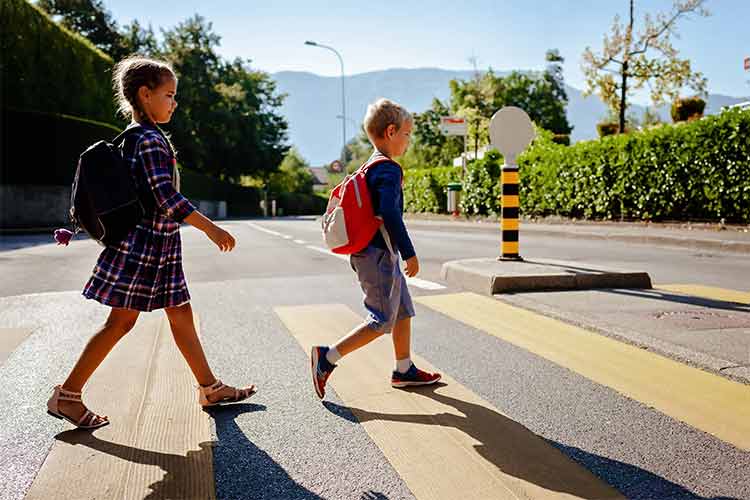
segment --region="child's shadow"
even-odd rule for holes
[[[208,412],[216,419],[218,442],[200,442],[200,450],[189,450],[185,456],[146,450],[99,439],[93,433],[77,430],[64,431],[55,438],[69,444],[86,446],[94,450],[114,456],[133,463],[160,467],[165,473],[162,479],[148,486],[151,490],[145,499],[186,498],[198,498],[194,487],[195,473],[213,462],[217,498],[297,498],[307,500],[317,500],[321,498],[295,482],[269,455],[249,441],[235,421],[236,417],[244,413],[266,410],[264,405],[253,404],[237,404],[214,408]]]
[[[388,414],[368,411],[363,409],[346,407],[327,401],[323,403],[328,410],[340,417],[356,423],[377,420],[414,423],[456,428],[481,443],[474,446],[478,453],[505,473],[547,489],[567,493],[582,498],[594,498],[594,493],[585,481],[576,485],[567,477],[560,477],[559,472],[541,459],[555,452],[547,447],[549,443],[584,464],[596,463],[599,475],[622,479],[627,477],[636,480],[636,484],[647,485],[654,498],[676,498],[705,499],[674,483],[638,467],[596,455],[543,438],[539,441],[534,433],[522,425],[489,408],[441,394],[438,389],[446,384],[441,383],[430,386],[420,387],[406,390],[434,400],[458,410],[463,416],[451,413],[429,414]],[[721,500],[733,500],[727,497],[720,497]]]

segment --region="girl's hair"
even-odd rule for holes
[[[115,91],[115,99],[118,106],[118,111],[126,118],[131,118],[136,110],[140,115],[144,114],[138,99],[138,92],[141,86],[145,86],[153,90],[170,78],[176,80],[176,75],[170,66],[164,62],[139,56],[132,56],[118,62],[113,69],[113,79]]]
[[[412,116],[405,108],[394,102],[385,98],[381,98],[368,106],[363,125],[368,136],[371,140],[383,137],[388,126],[392,124],[399,130],[404,123],[412,120]]]
[[[131,56],[118,62],[113,69],[113,79],[115,94],[115,100],[120,114],[127,119],[132,119],[136,113],[142,117],[146,116],[138,98],[138,91],[143,86],[153,90],[169,79],[177,80],[175,73],[168,63],[140,56]],[[154,123],[164,137],[173,154],[176,152],[170,140],[169,136],[165,133]]]

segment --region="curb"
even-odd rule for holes
[[[727,240],[678,236],[638,234],[628,234],[605,232],[597,232],[576,230],[574,225],[561,226],[560,228],[546,227],[535,227],[533,223],[522,224],[521,237],[523,239],[523,233],[542,236],[589,239],[594,240],[606,240],[630,243],[647,244],[669,247],[674,247],[701,250],[708,250],[744,254],[750,254],[750,241]],[[453,222],[440,220],[406,218],[407,223],[414,226],[447,228],[452,227],[477,231],[493,231],[499,233],[499,224],[491,223],[483,224],[460,221]]]
[[[573,290],[587,290],[601,288],[612,288],[651,289],[652,285],[648,273],[640,271],[630,271],[607,269],[591,269],[582,271],[578,265],[561,261],[547,260],[536,260],[532,262],[502,263],[503,270],[510,272],[501,274],[492,269],[493,264],[498,262],[494,259],[465,259],[446,262],[441,269],[441,278],[451,285],[486,295],[520,292]],[[558,268],[553,272],[540,272],[533,269],[534,265]]]

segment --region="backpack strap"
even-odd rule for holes
[[[360,167],[359,171],[366,175],[367,171],[371,168],[381,163],[388,162],[395,163],[402,171],[402,185],[403,183],[403,170],[400,164],[389,158],[377,151],[371,158]],[[388,233],[383,224],[380,224],[379,230],[391,255],[397,257],[396,253],[393,249],[389,234]]]
[[[127,137],[133,133],[137,132],[141,132],[145,129],[140,125],[135,125],[137,126],[127,128],[113,139],[112,140],[112,145],[119,146]]]

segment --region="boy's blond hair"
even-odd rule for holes
[[[371,140],[376,139],[383,138],[387,127],[393,123],[398,131],[404,123],[412,121],[412,115],[403,107],[389,99],[381,98],[368,106],[363,125],[368,136]]]

